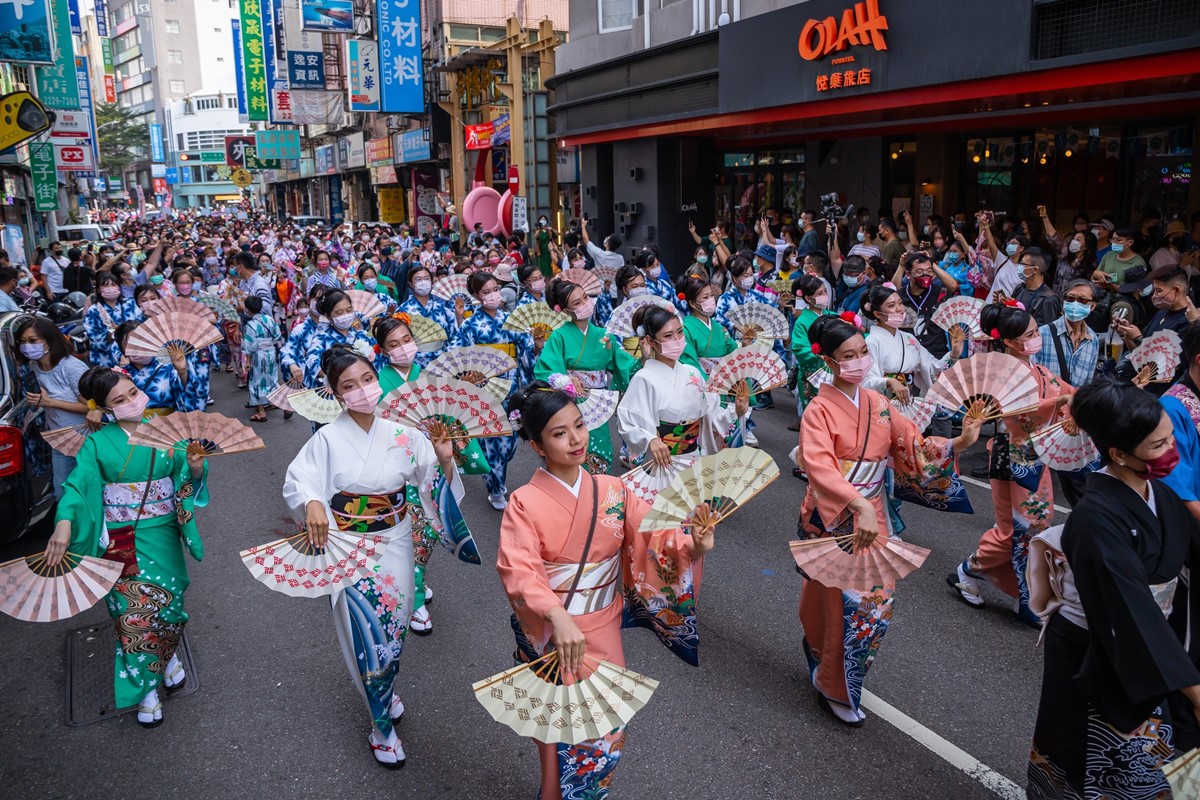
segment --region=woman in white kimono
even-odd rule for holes
[[[381,396],[377,373],[365,356],[342,345],[327,350],[320,365],[330,388],[346,408],[339,417],[316,432],[289,466],[282,492],[296,520],[304,524],[313,547],[324,547],[330,529],[385,535],[388,540],[375,573],[331,597],[336,634],[347,665],[370,710],[373,726],[369,741],[375,758],[387,767],[403,765],[406,755],[392,725],[403,713],[403,704],[392,690],[415,595],[412,525],[432,525],[440,536],[459,540],[459,557],[478,564],[478,554],[458,514],[457,502],[464,496],[449,438],[439,438],[432,443],[420,430],[379,420],[373,413]],[[407,487],[417,486],[419,503],[407,501]]]
[[[670,467],[674,457],[693,453],[710,454],[723,449],[730,434],[737,441],[745,425],[749,406],[748,397],[740,396],[731,407],[717,394],[705,391],[705,380],[697,368],[677,361],[687,346],[682,323],[675,313],[656,306],[647,306],[636,313],[633,319],[635,331],[641,338],[643,350],[649,349],[654,355],[633,377],[617,411],[618,430],[634,460],[640,463],[649,458],[660,468]]]
[[[869,315],[874,323],[867,338],[867,346],[874,363],[862,386],[885,395],[903,405],[912,401],[914,385],[922,394],[930,389],[937,375],[953,363],[952,357],[938,359],[922,346],[913,334],[901,329],[905,324],[905,307],[893,284],[883,284],[870,288],[863,304],[864,316]],[[961,349],[963,333],[960,327],[954,326],[950,337],[958,343],[950,349],[952,353]]]

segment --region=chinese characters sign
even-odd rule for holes
[[[352,0],[302,0],[303,26],[305,30],[329,32],[334,33],[349,33],[353,31],[354,23],[353,4]],[[415,4],[418,0],[412,0]]]
[[[375,41],[350,39],[347,43],[347,60],[349,67],[349,89],[350,111],[355,112],[378,111],[380,102],[378,56],[378,46]]]
[[[283,130],[276,129],[267,131],[258,131],[255,135],[255,143],[259,157],[265,160],[274,160],[297,159],[301,157],[300,135],[298,130]]]
[[[256,0],[240,0],[241,23],[242,63],[246,95],[248,117],[250,121],[268,121],[268,113],[265,51],[260,3]]]
[[[55,154],[53,145],[48,142],[42,142],[29,145],[30,161],[30,166],[33,182],[33,191],[35,202],[35,207],[38,212],[56,211],[59,207],[58,201],[57,178],[55,166]]]
[[[294,50],[288,50],[287,55],[287,75],[290,88],[297,89],[325,89],[325,70],[322,52],[309,52]]]
[[[248,170],[275,169],[279,167],[278,160],[260,159],[257,154],[255,135],[225,136],[225,165],[232,167],[241,167]]]
[[[56,56],[53,66],[36,67],[36,74],[39,99],[49,108],[64,110],[79,110],[80,106],[73,40],[68,22],[67,0],[51,0],[53,27],[55,39]]]
[[[380,111],[387,113],[420,113],[424,111],[424,100],[420,10],[418,0],[379,0],[377,17],[381,82]]]
[[[824,92],[857,86],[866,86],[872,83],[872,70],[867,68],[857,69],[851,69],[818,75],[815,80],[817,92]]]

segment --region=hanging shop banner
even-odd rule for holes
[[[88,61],[86,57],[77,57],[75,61],[81,106],[86,118],[88,126],[88,136],[92,144],[93,161],[99,163],[98,143],[95,133],[96,127]]]
[[[94,12],[96,21],[97,35],[105,40],[109,35],[108,28],[107,7],[106,9],[107,0],[93,0]]]
[[[320,146],[314,149],[314,169],[316,175],[331,175],[336,173],[337,169],[335,157],[335,149],[333,145]]]
[[[248,170],[275,169],[279,168],[278,159],[262,159],[257,156],[256,135],[234,135],[225,137],[224,156],[224,165],[235,168],[244,168]]]
[[[360,132],[338,139],[338,160],[342,169],[358,169],[366,166],[365,135]]]
[[[393,165],[392,154],[392,140],[388,137],[381,137],[376,139],[372,139],[366,142],[366,157],[369,165],[373,166]]]
[[[486,123],[465,126],[466,150],[482,150],[508,143],[511,137],[511,123],[510,116],[506,113],[494,120]]]
[[[396,135],[393,146],[394,160],[396,164],[408,164],[431,160],[431,144],[428,129],[419,129],[404,132]]]
[[[397,187],[386,187],[377,189],[380,214],[380,221],[394,225],[406,222],[405,205],[405,191]]]
[[[410,0],[378,0],[377,22],[382,81],[380,103],[380,111],[387,113],[423,113],[425,109],[421,41],[421,21],[419,4]]]
[[[155,123],[150,123],[148,127],[149,131],[151,150],[151,161],[158,163],[165,162],[165,155],[162,136],[163,130],[161,124]]]
[[[280,123],[277,113],[277,82],[279,78],[286,77],[286,71],[277,57],[277,43],[282,37],[277,29],[273,0],[257,0],[262,26],[263,56],[267,98],[267,119],[272,124]]]
[[[79,9],[79,0],[68,0],[68,16],[71,34],[75,36],[82,36],[83,34]],[[24,5],[24,0],[14,0],[9,5]]]
[[[342,93],[335,91],[311,90],[293,90],[291,94],[292,122],[296,124],[321,124],[339,127],[344,125],[345,119]]]
[[[54,153],[54,164],[57,169],[64,171],[86,172],[95,171],[95,160],[93,154],[92,141],[89,137],[72,141],[51,139]]]
[[[29,145],[30,160],[35,208],[39,212],[57,211],[59,207],[54,147],[47,141]]]
[[[115,75],[104,75],[104,82],[105,102],[111,104],[116,102],[115,81]]]
[[[325,70],[323,53],[288,50],[286,59],[288,84],[292,89],[314,89],[323,90],[325,86]]]
[[[102,61],[104,69],[104,73],[109,75],[114,73],[114,69],[111,40],[104,37],[101,41],[101,49]]]
[[[247,100],[243,66],[242,52],[241,23],[239,19],[232,19],[231,24],[233,47],[235,81],[237,85],[237,96],[239,123],[248,123]]]
[[[284,0],[262,0],[262,12],[264,20],[264,30],[270,30],[271,35],[267,40],[269,57],[281,63],[285,60],[287,49],[285,27]],[[270,28],[268,28],[268,18],[270,22]]]
[[[380,97],[379,89],[378,46],[374,40],[348,39],[347,44],[347,60],[349,72],[349,93],[350,111],[355,112],[371,112],[379,110]]]
[[[259,0],[240,0],[242,53],[242,73],[244,77],[247,103],[247,113],[250,121],[268,122],[267,79],[263,24]]]
[[[334,33],[352,33],[354,28],[354,21],[353,0],[301,0],[303,26],[305,30]]]
[[[47,64],[54,63],[54,39],[52,34],[50,0],[24,0],[14,3],[0,4],[0,31],[23,31],[24,35],[18,36],[12,35],[0,36],[0,61]]]
[[[412,175],[413,195],[412,206],[414,215],[415,229],[417,235],[436,234],[440,227],[441,206],[438,201],[438,178],[436,173],[413,169]]]
[[[336,174],[329,177],[328,182],[328,189],[329,207],[331,220],[334,225],[339,225],[344,221],[345,217],[344,206],[342,198],[343,181],[341,176]]]
[[[52,21],[55,40],[55,57],[53,65],[36,68],[36,75],[39,98],[43,104],[52,109],[71,110],[80,109],[79,93],[77,75],[75,67],[73,38],[68,25],[66,0],[51,0]]]
[[[388,166],[373,167],[370,169],[371,177],[371,183],[377,185],[382,184],[387,185],[399,183],[394,166]]]
[[[264,160],[274,160],[297,159],[301,157],[300,135],[298,130],[286,130],[275,129],[267,131],[258,131],[255,135],[255,144],[258,156]]]

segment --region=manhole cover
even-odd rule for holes
[[[69,726],[79,726],[115,717],[136,710],[136,706],[122,709],[115,708],[113,689],[114,656],[116,641],[112,624],[102,624],[72,631],[67,635],[66,646],[67,676],[66,681],[66,720]],[[191,694],[199,688],[198,677],[185,634],[181,640],[177,653],[187,676],[186,685],[173,695],[161,690],[159,696],[163,702]]]

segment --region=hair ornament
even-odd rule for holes
[[[560,304],[556,304],[552,307],[555,312],[562,313],[562,308]]]
[[[680,292],[676,295],[679,300],[684,301],[687,299],[685,294],[686,293]]]
[[[94,400],[89,399],[86,403],[87,407],[89,411],[94,411],[99,410],[99,406],[95,402]]]
[[[838,315],[840,319],[852,325],[860,331],[860,332],[864,330],[864,323],[862,317],[858,314],[852,311],[845,311]]]
[[[522,426],[520,409],[515,409],[508,413],[508,419],[514,431],[520,430]]]
[[[997,328],[993,328],[989,333],[990,337],[994,340],[1000,340],[1001,336],[1000,332]]]
[[[896,291],[897,289],[896,285],[892,281],[887,281],[882,284],[883,287],[891,290]]]
[[[638,325],[634,332],[636,336],[640,338],[645,337],[647,333],[644,325]]]
[[[392,318],[399,321],[407,326],[411,326],[411,316],[406,312],[401,311],[393,314]]]
[[[1013,308],[1017,308],[1021,310],[1026,310],[1025,305],[1013,298],[1008,298],[1003,301],[1003,303],[1006,307]]]
[[[819,343],[813,342],[810,346],[811,352],[816,355],[821,355],[822,353]]]
[[[578,399],[577,392],[574,382],[569,375],[559,373],[553,373],[547,377],[547,382],[552,390],[561,391],[567,394],[573,399]]]

